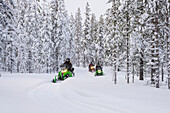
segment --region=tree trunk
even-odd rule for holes
[[[127,82],[129,85],[129,35],[127,32]],[[127,15],[127,17],[127,23],[129,20]],[[128,32],[128,30],[126,31]]]
[[[167,31],[166,36],[167,43],[166,46],[167,46],[166,49],[167,49],[166,52],[166,59],[168,74],[168,89],[170,89],[170,48],[169,44],[170,46],[170,41],[168,32]],[[166,20],[165,24],[168,29],[169,23],[169,8],[168,4],[167,4],[166,5]],[[168,3],[168,0],[166,0],[166,4],[167,3]]]
[[[114,84],[118,83],[117,82],[117,75],[116,68],[116,64],[114,64]]]
[[[158,33],[159,35],[158,19],[158,5],[157,1],[152,2],[156,4],[155,12],[154,16],[155,14],[155,17],[152,21],[152,22],[155,26],[154,31],[153,29],[152,39],[152,43],[151,41],[152,45],[151,44],[152,48],[151,52],[152,58],[151,63],[152,61],[151,68],[151,84],[154,83],[155,83],[157,89],[158,87],[159,89],[159,38]],[[155,80],[152,78],[155,77]]]
[[[158,3],[156,0],[156,15],[157,15],[155,19],[155,23],[156,33],[156,43],[155,41],[156,45],[156,49],[157,47],[156,52],[157,53],[156,56],[157,60],[156,58],[156,74],[155,72],[156,76],[156,88],[159,88],[159,50],[158,46],[159,48],[158,44],[159,46],[158,42],[159,44],[158,38],[159,40],[158,32],[159,34],[158,21],[158,16],[157,18],[158,14]]]
[[[130,21],[129,13],[130,12],[126,11],[126,24],[127,24],[126,28],[127,26],[126,31],[126,45],[127,43],[126,48],[126,52],[127,66],[127,82],[129,85],[129,66],[130,68],[129,64],[130,66],[129,62],[130,58],[129,60],[129,30],[130,24],[129,19]],[[129,4],[127,0],[126,5],[127,9],[129,9]]]
[[[164,71],[163,64],[162,62],[161,73],[162,77],[162,81],[164,81]]]
[[[134,67],[135,67],[133,63],[133,70],[132,75],[133,73],[132,79],[132,83],[134,83],[135,70]]]
[[[114,84],[118,83],[117,82],[117,67],[116,69],[117,65],[116,58],[117,54],[116,56],[117,52],[116,51],[117,47],[118,46],[114,45]]]
[[[139,80],[144,80],[144,76],[143,71],[144,73],[143,69],[144,63],[142,58],[140,58],[140,73]]]
[[[12,41],[10,41],[11,48],[10,49],[10,71],[12,74],[13,70],[13,59],[12,55],[13,51]]]

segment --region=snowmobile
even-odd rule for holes
[[[99,65],[96,69],[95,77],[96,76],[103,76],[104,74],[102,70],[102,67],[100,66]]]
[[[64,80],[69,77],[73,77],[74,73],[72,73],[72,72],[68,70],[69,69],[65,67],[67,66],[63,66],[62,68],[61,66],[61,71],[59,71],[58,76],[59,77],[55,76],[55,78],[51,81],[54,83],[55,83],[60,80],[62,80],[60,81]]]
[[[90,72],[94,72],[95,70],[95,69],[94,65],[90,65],[92,66],[89,66],[89,70]]]

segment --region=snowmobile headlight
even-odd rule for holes
[[[91,66],[92,71],[94,68],[94,66]]]
[[[101,70],[98,70],[98,73],[101,73]]]
[[[60,72],[64,73],[67,72],[67,69],[65,69]]]

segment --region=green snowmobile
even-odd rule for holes
[[[58,78],[56,75],[52,82],[55,83],[59,80],[64,80],[69,77],[72,77],[73,76],[72,72],[67,69],[66,66],[62,66],[64,67],[61,67],[61,71],[59,71],[58,76]]]
[[[104,74],[102,70],[102,68],[103,67],[100,66],[96,67],[95,77],[96,76],[103,76]]]

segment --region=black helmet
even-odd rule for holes
[[[66,61],[69,62],[70,60],[70,58],[67,58]]]

